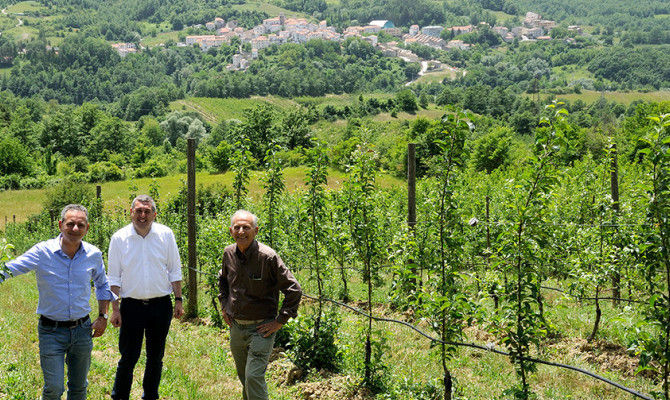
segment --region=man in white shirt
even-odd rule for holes
[[[159,399],[158,390],[161,374],[165,344],[172,317],[179,318],[184,314],[181,295],[181,263],[175,238],[171,229],[154,221],[156,216],[156,208],[154,200],[149,195],[139,195],[131,202],[131,215],[132,223],[118,230],[111,238],[108,255],[108,279],[112,290],[120,299],[112,303],[113,312],[110,321],[114,327],[120,327],[119,346],[121,357],[117,367],[114,385],[111,395],[113,399],[129,400],[134,368],[140,356],[143,339],[146,335],[146,363],[143,385],[144,394],[142,398],[146,400]],[[175,297],[174,309],[170,297],[172,292]]]

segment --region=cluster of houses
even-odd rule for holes
[[[532,12],[528,12],[525,17],[522,26],[513,27],[512,29],[502,26],[497,26],[491,27],[487,22],[481,22],[478,26],[472,25],[446,27],[438,26],[426,26],[421,28],[417,25],[413,25],[409,28],[409,32],[402,37],[405,44],[412,43],[416,43],[443,50],[459,49],[465,50],[471,46],[461,40],[456,39],[447,41],[442,38],[442,31],[450,31],[450,37],[454,37],[459,35],[473,32],[483,26],[488,27],[501,36],[502,40],[508,43],[513,42],[516,38],[520,41],[551,40],[549,33],[557,25],[555,21],[542,19],[540,15]],[[581,28],[578,26],[569,26],[568,30],[581,34]]]
[[[294,43],[303,43],[313,39],[319,39],[333,41],[343,41],[350,37],[358,37],[369,42],[381,50],[384,55],[394,57],[401,57],[407,60],[415,61],[419,59],[412,52],[397,46],[399,41],[408,44],[416,43],[443,50],[459,49],[466,50],[470,48],[469,44],[457,39],[447,41],[441,38],[443,30],[451,31],[450,37],[472,32],[488,23],[483,22],[476,26],[471,25],[446,27],[438,26],[426,26],[422,28],[415,24],[409,28],[409,32],[405,34],[390,21],[384,20],[375,20],[364,26],[349,26],[340,34],[335,28],[327,25],[326,21],[312,23],[303,18],[286,18],[283,13],[276,17],[266,19],[260,24],[248,30],[239,27],[235,21],[224,21],[221,17],[205,24],[205,28],[214,32],[209,35],[194,35],[185,37],[185,42],[176,44],[180,46],[198,46],[204,51],[230,43],[234,37],[239,38],[242,44],[247,43],[251,45],[251,53],[243,53],[240,45],[240,53],[235,55],[229,69],[246,69],[251,61],[258,57],[259,51],[273,44]],[[528,11],[522,25],[511,29],[501,26],[490,28],[500,35],[504,41],[511,42],[516,39],[523,41],[532,40],[551,40],[548,34],[556,25],[555,21],[541,19],[539,14]],[[133,43],[117,43],[112,45],[123,56],[138,51]],[[378,34],[383,31],[387,34],[398,38],[398,41],[382,43],[378,42]],[[570,26],[569,30],[581,33],[579,26]],[[202,24],[194,27],[201,28]]]
[[[133,43],[113,43],[111,46],[116,50],[121,57],[124,57],[129,54],[135,53],[137,52],[137,48],[135,44]]]

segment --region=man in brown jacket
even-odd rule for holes
[[[230,326],[230,344],[238,376],[243,386],[243,399],[248,400],[268,400],[267,386],[265,380],[265,373],[274,342],[275,333],[292,317],[296,317],[302,293],[300,285],[275,251],[271,248],[255,240],[258,230],[258,218],[247,210],[239,210],[232,216],[229,230],[236,243],[226,247],[223,256],[222,268],[219,274],[220,301],[225,322]],[[278,310],[280,290],[285,296],[281,309]]]

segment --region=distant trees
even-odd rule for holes
[[[591,61],[588,66],[588,70],[598,77],[622,83],[628,83],[634,85],[649,86],[657,88],[670,86],[670,59],[667,55],[670,51],[670,45],[665,45],[658,48],[639,48],[633,49],[618,47],[599,52]]]
[[[28,148],[22,144],[20,140],[12,136],[7,135],[5,136],[0,136],[0,175],[10,175],[14,174],[22,176],[29,175],[32,171],[33,167],[29,153]]]

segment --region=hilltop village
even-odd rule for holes
[[[490,29],[501,37],[503,41],[509,43],[515,40],[524,41],[551,40],[550,32],[557,25],[555,21],[542,19],[539,14],[528,12],[523,21],[523,25],[510,29],[503,26],[490,27],[486,22],[475,25],[445,27],[441,26],[424,26],[412,25],[406,34],[391,21],[385,20],[374,20],[363,26],[349,26],[341,33],[324,21],[313,23],[304,18],[288,18],[281,14],[276,17],[266,19],[259,25],[247,30],[240,28],[235,20],[226,21],[220,17],[204,24],[204,28],[214,33],[209,35],[196,35],[186,36],[184,42],[177,43],[178,46],[198,46],[203,51],[229,43],[235,38],[239,38],[241,51],[233,56],[232,63],[226,67],[230,70],[245,70],[253,59],[257,59],[259,51],[273,44],[294,43],[304,43],[310,40],[317,39],[332,41],[343,41],[351,37],[361,38],[380,50],[385,56],[402,58],[407,61],[416,62],[421,60],[415,54],[399,45],[419,44],[442,50],[467,50],[472,46],[459,39],[444,40],[444,37],[455,37],[485,28]],[[116,43],[112,45],[122,57],[138,50],[134,43]],[[383,42],[379,41],[380,31],[398,40]],[[571,25],[568,30],[581,34],[581,27]],[[203,25],[194,25],[194,29],[202,29]],[[448,35],[444,35],[442,31],[447,31]]]

